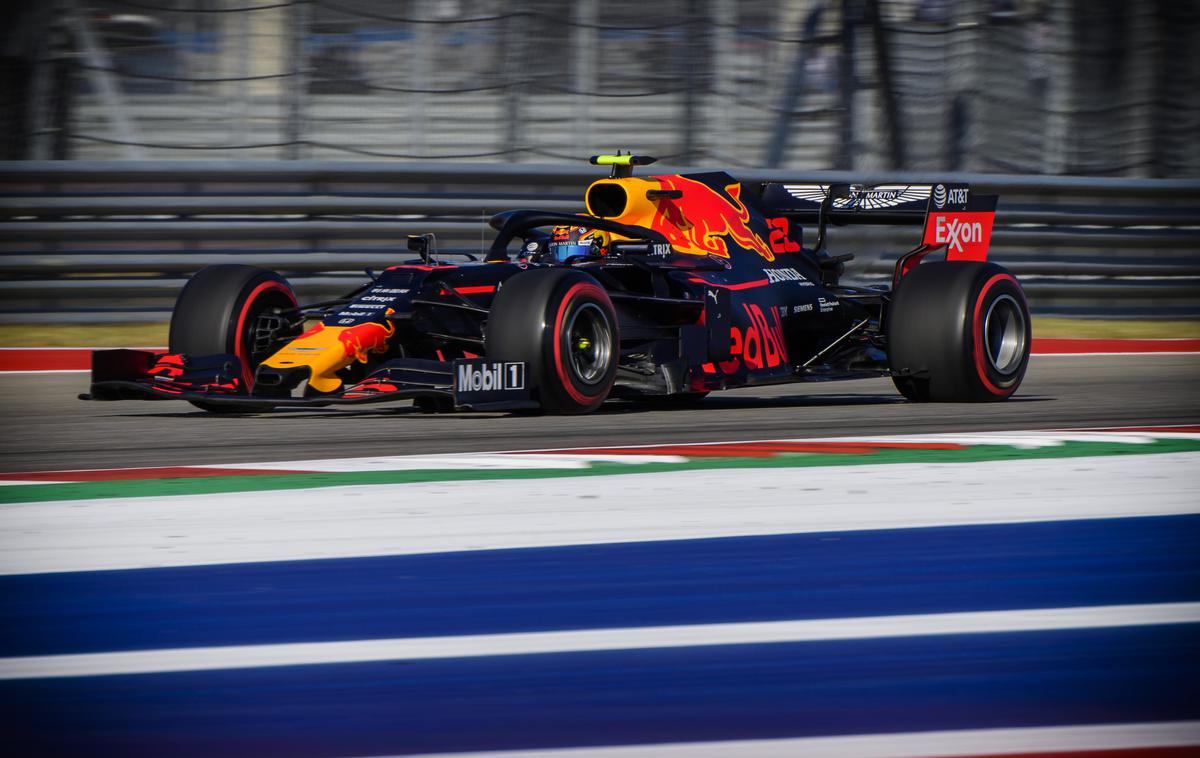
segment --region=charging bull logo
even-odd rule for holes
[[[353,359],[363,363],[367,362],[369,352],[381,353],[386,352],[389,338],[394,334],[395,328],[391,323],[382,324],[374,322],[367,322],[358,325],[344,328],[337,333],[337,338],[343,348],[346,359]]]
[[[728,184],[722,192],[699,181],[676,175],[654,176],[664,190],[677,190],[683,193],[681,199],[663,198],[653,200],[657,210],[650,224],[651,228],[665,236],[677,252],[696,255],[713,255],[725,258],[730,257],[728,239],[741,248],[755,252],[768,261],[775,261],[770,245],[750,228],[751,213],[740,199],[741,183]]]

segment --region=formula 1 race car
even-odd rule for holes
[[[997,197],[977,195],[961,183],[862,186],[770,182],[747,185],[722,172],[635,177],[632,169],[655,161],[642,155],[595,156],[591,163],[612,166],[610,176],[591,183],[584,196],[586,215],[514,209],[490,219],[498,235],[481,259],[446,264],[438,255],[431,235],[409,237],[413,259],[386,269],[340,299],[301,305],[286,280],[272,271],[245,265],[211,265],[190,278],[174,306],[167,354],[117,349],[94,352],[90,399],[182,399],[213,412],[257,412],[281,406],[315,406],[411,400],[426,410],[542,409],[554,413],[592,412],[609,397],[680,400],[699,398],[714,390],[776,383],[888,376],[909,401],[992,401],[1012,396],[1025,374],[1031,344],[1030,317],[1022,288],[1012,274],[986,259]],[[839,282],[846,258],[824,252],[828,224],[921,224],[921,242],[897,260],[891,286],[849,287]],[[801,226],[816,225],[815,244],[805,247]],[[923,257],[942,248],[946,259],[921,263]]]

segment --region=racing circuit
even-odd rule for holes
[[[11,756],[367,758],[1200,758],[1200,140],[1200,3],[810,0],[387,2],[382,0],[59,0],[6,5],[0,84],[0,420],[0,751]]]
[[[1006,403],[917,405],[904,402],[885,379],[735,391],[688,408],[654,409],[613,401],[591,416],[423,415],[402,409],[287,411],[258,416],[209,417],[176,400],[149,404],[82,403],[86,373],[0,374],[4,418],[0,582],[5,599],[0,684],[8,743],[23,754],[242,755],[530,754],[540,756],[673,756],[1194,755],[1200,744],[1200,423],[1199,354],[1035,356],[1021,392]],[[1114,431],[1027,431],[1137,427]]]

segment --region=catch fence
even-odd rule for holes
[[[12,159],[392,159],[547,163],[624,148],[685,164],[803,169],[957,171],[1177,177],[1200,176],[1200,4],[1114,0],[638,0],[117,0],[44,0],[9,18],[10,45],[27,51],[8,60],[0,157]]]

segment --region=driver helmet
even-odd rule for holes
[[[553,228],[544,259],[553,262],[562,263],[575,256],[587,256],[604,255],[601,237],[592,229],[581,226],[560,225]]]

